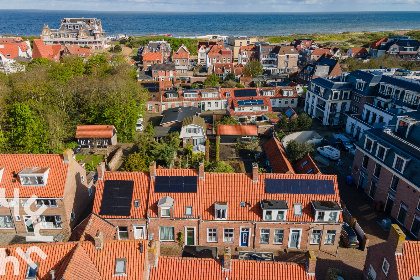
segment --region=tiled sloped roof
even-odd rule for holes
[[[258,183],[253,183],[249,174],[233,173],[234,174],[222,173],[206,173],[204,182],[202,179],[198,179],[197,193],[154,193],[155,178],[151,179],[149,200],[148,203],[148,212],[151,217],[157,217],[157,201],[164,196],[170,196],[175,200],[174,211],[174,217],[183,217],[185,213],[185,206],[193,206],[193,216],[197,218],[201,214],[203,220],[214,220],[214,203],[218,201],[223,202],[228,202],[228,212],[227,216],[228,220],[241,221],[258,221],[262,220],[261,214],[260,201],[265,199],[272,200],[286,200],[290,208],[287,215],[288,221],[301,222],[314,222],[313,210],[310,202],[314,200],[340,202],[337,180],[336,175],[314,175],[266,173],[258,174]],[[335,195],[317,194],[298,194],[276,193],[265,193],[265,179],[297,179],[330,180],[334,182]],[[177,169],[158,169],[158,176],[197,176],[197,171]],[[293,211],[293,203],[302,203],[303,207],[303,216],[294,216]],[[241,207],[240,202],[251,202],[251,207]]]
[[[41,198],[60,198],[64,196],[64,192],[69,166],[69,164],[63,162],[63,156],[56,154],[0,154],[0,168],[4,168],[3,174],[0,179],[0,188],[4,188],[6,192],[6,197],[14,197],[14,188],[19,188],[19,197],[30,197],[34,195]],[[22,170],[28,167],[44,167],[49,168],[48,178],[45,186],[22,186],[19,180],[19,176],[14,178],[14,174],[18,174]]]
[[[270,100],[270,97],[264,96],[255,96],[253,97],[246,97],[228,98],[229,111],[231,116],[238,116],[245,115],[243,116],[256,115],[260,115],[266,113],[270,113],[272,112],[272,108]],[[256,105],[249,105],[239,106],[237,102],[241,100],[263,100],[264,104],[268,109],[267,111],[255,111],[257,110],[251,111],[246,111],[238,112],[234,111],[235,106],[236,107],[254,106]]]
[[[211,47],[211,48],[207,54],[207,56],[211,56],[226,55],[230,55],[232,54],[230,50],[226,49],[223,45],[215,45]],[[226,51],[226,53],[223,53],[223,51]]]
[[[25,42],[20,42],[22,43],[5,43],[0,45],[3,47],[0,47],[0,53],[4,56],[9,59],[12,59],[18,56],[19,56],[19,46],[22,51],[26,51],[28,48]]]
[[[178,49],[177,51],[173,53],[173,58],[176,59],[188,59],[190,54],[190,53],[186,46],[182,44]]]
[[[162,61],[162,54],[160,53],[153,53],[149,52],[151,53],[147,53],[143,55],[143,61],[158,61],[156,60]]]
[[[56,60],[59,59],[59,54],[62,50],[62,46],[58,44],[52,45],[45,45],[45,44],[42,39],[34,39],[33,44],[33,57],[34,59],[39,58],[47,58],[52,60]]]
[[[368,53],[366,49],[364,48],[351,48],[351,50],[354,56],[363,55]]]
[[[217,127],[218,132],[216,133],[219,135],[245,135],[258,136],[258,129],[257,125],[225,125],[219,124]]]
[[[82,54],[89,55],[90,53],[90,48],[82,48],[78,45],[76,44],[72,44],[74,45],[67,45],[65,46],[69,53],[73,55]]]
[[[376,49],[380,46],[382,42],[388,42],[389,39],[385,37],[386,38],[382,38],[375,41],[371,43],[370,48],[372,49]]]
[[[278,50],[278,54],[281,55],[291,54],[294,55],[292,54],[298,55],[298,52],[294,46],[281,46]]]
[[[76,134],[75,137],[78,138],[112,138],[114,129],[114,125],[78,125],[76,130]]]
[[[293,168],[286,155],[286,153],[282,145],[279,140],[276,139],[278,138],[273,137],[264,145],[264,149],[270,163],[270,165],[274,173],[290,173],[294,174],[295,172]]]
[[[225,73],[226,70],[230,70],[230,73],[233,73],[234,71],[234,67],[233,63],[215,63],[214,66],[214,73],[217,74],[221,74]]]
[[[398,280],[411,280],[415,276],[420,276],[420,241],[405,241],[403,248],[403,252],[402,255],[396,255],[396,260],[398,275]]]
[[[193,280],[218,280],[222,279],[237,280],[265,280],[269,279],[284,280],[314,280],[316,276],[307,276],[305,264],[301,264],[281,262],[263,261],[254,261],[231,259],[231,270],[223,271],[222,269],[221,262],[213,259],[186,258],[174,257],[159,257],[159,261],[158,266],[150,268],[150,280],[182,280],[186,279]]]
[[[294,170],[295,170],[297,174],[322,174],[321,170],[318,167],[309,154],[308,154],[305,156],[298,162],[294,165]]]
[[[332,57],[332,55],[329,49],[316,49],[312,52],[311,56],[319,56],[325,54],[331,55]]]
[[[117,231],[117,227],[102,218],[94,213],[92,213],[87,217],[78,225],[73,229],[72,234],[70,239],[74,241],[85,241],[83,240],[93,241],[95,236],[98,231],[103,233],[104,240],[111,240],[115,239],[115,236]]]
[[[94,204],[92,213],[93,212],[97,214],[101,217],[106,219],[119,218],[129,218],[125,216],[118,216],[100,215],[100,212],[104,188],[104,182],[107,180],[115,180],[134,181],[133,195],[131,205],[130,217],[132,216],[136,219],[144,219],[146,214],[149,183],[149,178],[147,174],[143,172],[105,172],[104,179],[102,180],[98,180],[96,190]],[[139,207],[133,207],[134,204],[134,200],[140,200],[140,204]]]
[[[62,277],[62,279],[69,280],[74,280],[83,279],[87,277],[93,280],[101,280],[101,276],[98,270],[92,262],[89,256],[83,246],[79,243],[74,251],[70,260]]]

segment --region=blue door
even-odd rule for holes
[[[248,247],[249,239],[249,228],[242,228],[241,231],[240,237],[241,236],[240,246],[244,247]]]

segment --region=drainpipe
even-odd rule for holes
[[[255,223],[254,221],[254,236],[253,249],[255,249],[256,239],[257,225],[256,221]]]
[[[196,232],[197,238],[197,242],[199,246],[200,244],[200,233],[201,217],[201,213],[199,216],[197,230],[197,234]]]
[[[14,217],[11,207],[10,203],[5,197],[5,199],[8,203],[7,202],[9,209],[10,213],[12,221],[13,221],[13,225],[15,230],[16,235],[17,234],[17,230]],[[19,200],[17,200],[17,203],[19,203]],[[15,201],[14,198],[13,201]],[[22,216],[21,219],[22,221]],[[26,228],[26,223],[25,226]],[[18,206],[19,208],[19,205]]]

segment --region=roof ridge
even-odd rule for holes
[[[99,277],[99,279],[101,279],[101,275],[93,261],[91,257],[86,251],[81,244],[82,243],[78,243],[76,248],[73,253],[71,258],[67,265],[67,266],[63,273],[62,279],[73,279],[71,269],[73,269],[72,263],[73,265],[73,260],[77,261],[77,260],[81,259],[79,255],[77,259],[76,260],[76,255],[77,253],[85,255],[90,261],[89,263],[84,262],[83,264],[85,265],[89,265],[89,271],[90,269],[89,278],[92,279],[96,279],[92,277],[95,276]],[[76,264],[74,265],[78,268],[80,267]],[[93,266],[94,270],[92,272],[92,268]],[[93,275],[94,272],[97,275]]]

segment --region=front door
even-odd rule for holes
[[[27,232],[31,233],[34,232],[34,228],[33,223],[31,216],[24,216],[24,221],[26,228]]]
[[[291,231],[290,240],[290,246],[288,247],[293,248],[297,248],[299,247],[299,243],[300,231],[298,230],[293,230]]]
[[[203,102],[201,106],[202,106],[201,110],[204,111],[205,109],[205,102]]]
[[[378,184],[374,181],[372,181],[371,184],[369,192],[369,196],[373,199],[374,199],[376,191],[377,185]]]
[[[240,236],[241,240],[240,241],[240,246],[244,247],[248,247],[249,245],[249,235],[250,229],[248,228],[241,228],[241,232]]]
[[[364,190],[365,189],[367,180],[366,179],[366,174],[362,172],[359,178],[359,182],[358,187]]]
[[[195,228],[186,228],[186,245],[195,245],[195,240],[194,235],[195,237]]]
[[[385,211],[386,214],[390,215],[394,204],[394,200],[395,200],[394,196],[390,194],[388,194],[388,197],[386,202]]]
[[[133,226],[134,232],[134,238],[137,239],[145,239],[145,227],[143,226]]]

